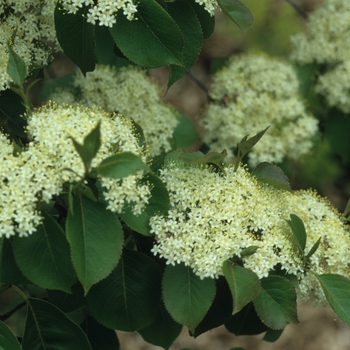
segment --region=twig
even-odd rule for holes
[[[17,311],[23,307],[23,306],[27,304],[26,302],[23,302],[19,304],[11,310],[6,313],[2,315],[0,315],[0,320],[3,321],[4,321],[9,318]]]
[[[191,71],[188,71],[187,74],[191,80],[195,82],[198,86],[200,88],[207,94],[208,94],[208,88],[200,81],[195,77]]]
[[[308,19],[308,14],[298,5],[293,1],[295,0],[286,0],[296,11],[299,15],[301,15],[304,19]]]

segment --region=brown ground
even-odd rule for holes
[[[331,309],[321,307],[313,308],[310,303],[307,304],[301,303],[298,310],[300,324],[294,325],[288,325],[280,338],[276,342],[272,343],[261,341],[263,335],[251,336],[241,336],[237,337],[227,331],[224,327],[220,327],[201,335],[195,339],[189,336],[185,327],[180,335],[170,348],[170,350],[202,350],[229,350],[235,347],[241,347],[247,350],[350,350],[350,328],[345,324],[335,315]],[[146,343],[139,334],[122,332],[117,331],[121,346],[119,350],[161,350],[162,348]]]

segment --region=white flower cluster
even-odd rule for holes
[[[94,24],[98,23],[100,26],[104,26],[111,27],[116,23],[117,17],[117,12],[121,9],[128,20],[134,20],[134,15],[137,11],[137,7],[132,0],[120,0],[116,1],[112,0],[100,0],[96,1],[92,0],[59,0],[65,10],[71,13],[75,14],[83,5],[90,7],[87,14],[87,22]]]
[[[23,59],[28,69],[30,70],[38,66],[47,66],[51,57],[51,50],[42,42],[47,41],[51,41],[59,47],[56,36],[54,24],[54,10],[57,0],[17,0],[15,1],[2,1],[0,8],[0,91],[8,88],[11,81],[10,77],[7,73],[7,67],[9,56],[9,46]]]
[[[208,105],[205,115],[201,122],[206,130],[203,138],[205,143],[213,150],[218,151],[227,150],[229,156],[233,156],[233,151],[237,144],[247,134],[253,135],[271,126],[264,136],[249,154],[249,163],[253,166],[262,161],[280,163],[286,155],[294,160],[311,150],[318,128],[318,123],[316,119],[306,112],[304,104],[298,92],[298,82],[297,77],[291,65],[278,59],[268,57],[264,55],[250,54],[232,57],[227,65],[214,76],[214,81],[209,92],[212,102]]]
[[[285,193],[289,211],[295,214],[303,220],[307,235],[307,241],[305,251],[306,255],[319,238],[321,239],[319,247],[309,260],[309,269],[313,272],[319,274],[339,274],[350,278],[350,253],[349,249],[350,239],[350,233],[346,225],[345,221],[327,199],[318,196],[316,192],[310,190],[308,191],[297,191],[292,194]],[[317,300],[322,303],[326,303],[325,297],[320,285],[312,273],[307,272],[304,274],[298,274],[299,280],[299,294],[303,299],[307,300],[312,294],[316,296]]]
[[[316,84],[316,91],[324,96],[330,106],[335,106],[346,113],[350,113],[350,69],[350,58],[349,54],[350,46],[350,2],[347,0],[325,0],[322,6],[315,10],[310,16],[307,23],[307,27],[305,33],[299,33],[291,37],[292,48],[291,59],[300,64],[307,64],[315,62],[319,64],[325,64],[327,69],[326,73],[320,76]]]
[[[8,237],[17,233],[21,236],[25,236],[34,232],[41,219],[40,213],[36,209],[38,201],[50,202],[53,195],[59,194],[66,182],[72,183],[80,180],[84,174],[84,166],[80,157],[74,148],[71,137],[82,144],[85,136],[101,121],[101,148],[92,162],[92,167],[96,167],[101,161],[109,156],[118,152],[131,152],[144,158],[142,150],[138,145],[138,140],[134,135],[131,121],[115,114],[111,115],[96,108],[60,106],[53,104],[49,104],[33,112],[28,121],[28,134],[32,140],[29,144],[28,148],[14,157],[12,147],[4,136],[0,135],[1,147],[1,168],[7,171],[1,174],[0,209],[0,236]],[[134,214],[138,214],[147,202],[151,192],[149,186],[141,182],[142,171],[122,179],[106,178],[101,178],[101,183],[105,190],[104,194],[108,204],[108,209],[115,212],[121,212],[125,202],[132,202]]]
[[[315,288],[315,283],[309,270],[318,273],[338,273],[349,277],[350,253],[348,249],[350,242],[350,234],[339,214],[334,210],[328,202],[310,191],[298,191],[294,192],[280,191],[268,186],[261,186],[243,167],[239,167],[235,173],[232,167],[225,167],[225,174],[215,172],[209,167],[184,166],[179,163],[171,162],[162,170],[161,177],[169,190],[171,206],[167,216],[156,215],[150,219],[152,231],[155,235],[155,244],[151,252],[166,259],[168,264],[177,264],[182,263],[192,268],[195,274],[202,278],[208,277],[215,278],[223,274],[222,267],[225,260],[241,257],[244,267],[249,268],[261,278],[265,277],[277,267],[298,277],[301,285],[299,295],[306,299]],[[320,246],[307,264],[297,250],[291,229],[287,222],[290,218],[290,213],[299,216],[305,224],[307,235],[306,255],[317,240],[321,238]],[[245,256],[244,251],[250,247],[256,247],[256,252]],[[320,288],[316,296],[324,301]]]
[[[86,77],[79,73],[76,76],[73,82],[73,86],[81,89],[81,95],[78,99],[79,103],[89,106],[99,106],[105,109],[106,111],[117,112],[128,118],[132,118],[135,122],[141,126],[148,146],[148,151],[152,157],[171,150],[171,145],[170,140],[178,123],[178,120],[175,109],[169,105],[161,102],[159,88],[155,81],[143,70],[137,67],[132,67],[122,68],[118,70],[107,65],[97,65],[95,71],[86,73]],[[50,97],[58,103],[64,99],[71,101],[75,98],[66,91],[62,91],[63,95],[60,97],[60,90]]]
[[[137,11],[137,7],[133,0],[120,0],[116,1],[112,0],[60,0],[60,2],[67,11],[74,14],[84,5],[90,7],[87,16],[87,21],[95,25],[97,23],[102,26],[113,27],[117,20],[117,12],[121,9],[128,20],[133,20]],[[213,16],[215,11],[218,7],[216,0],[194,0],[201,5],[204,6],[205,10]]]

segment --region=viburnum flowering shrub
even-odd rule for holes
[[[233,156],[237,144],[246,134],[259,132],[269,126],[268,130],[265,135],[248,155],[249,163],[254,166],[263,161],[281,163],[286,155],[292,159],[298,159],[303,155],[310,151],[318,131],[318,120],[308,113],[299,92],[299,84],[296,73],[290,63],[260,54],[245,54],[233,56],[219,71],[214,74],[214,81],[209,91],[210,101],[201,122],[205,129],[203,139],[210,149],[216,151],[227,150],[229,156]],[[246,122],[248,117],[250,122]]]
[[[159,87],[147,72],[149,68],[167,66],[169,74],[165,91],[186,74],[199,58],[203,41],[213,33],[215,23],[214,10],[219,8],[245,32],[254,20],[247,7],[239,0],[198,1],[182,0],[159,2],[154,0],[96,1],[4,1],[0,3],[1,46],[0,121],[0,296],[6,308],[0,317],[0,348],[6,350],[59,349],[120,349],[117,331],[138,332],[146,342],[169,349],[185,325],[194,337],[221,325],[235,335],[263,334],[266,341],[276,341],[287,325],[298,322],[297,301],[313,299],[314,303],[329,306],[350,326],[349,225],[350,203],[342,214],[314,190],[293,190],[286,173],[295,177],[294,166],[304,154],[318,151],[317,138],[341,141],[329,143],[334,163],[341,160],[346,174],[350,151],[346,109],[328,109],[315,99],[313,76],[319,67],[297,65],[261,54],[246,53],[235,55],[216,73],[208,94],[208,104],[201,124],[206,130],[202,140],[188,117],[162,101]],[[49,65],[58,50],[74,62],[75,70],[62,77],[54,77]],[[335,1],[325,1],[325,8],[338,14],[340,23],[347,12]],[[316,62],[347,64],[345,50],[340,62]],[[12,315],[17,322],[8,322]]]
[[[123,116],[131,118],[142,128],[145,138],[150,156],[154,157],[164,152],[169,152],[173,147],[171,141],[176,127],[179,125],[181,116],[171,105],[161,102],[160,90],[156,82],[148,76],[145,71],[137,67],[124,67],[118,70],[114,67],[107,65],[97,65],[95,71],[87,73],[85,78],[81,73],[76,73],[69,89],[65,90],[59,89],[48,97],[58,102],[73,103],[78,102],[87,106],[100,106],[107,111],[121,113]],[[73,95],[76,90],[78,91],[76,97]]]

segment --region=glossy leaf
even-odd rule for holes
[[[71,312],[78,309],[78,308],[82,308],[85,304],[84,292],[83,288],[79,282],[78,282],[71,287],[71,293],[66,293],[62,291],[56,290],[46,290],[48,297],[48,301],[57,307],[61,310],[65,312]]]
[[[253,302],[256,311],[263,323],[264,323],[270,328],[275,330],[284,329],[287,324],[292,323],[298,323],[296,307],[296,294],[295,289],[291,282],[284,278],[276,275],[271,275],[271,276],[261,279],[261,288],[260,292]]]
[[[170,71],[168,84],[168,88],[185,75],[188,70],[195,64],[201,49],[203,39],[202,34],[201,25],[197,17],[195,12],[187,0],[178,0],[174,2],[168,3],[167,8],[168,12],[178,25],[184,40],[183,53],[183,59],[184,67],[177,65],[170,65]]]
[[[139,330],[138,333],[142,336],[145,341],[154,345],[162,347],[165,349],[169,349],[174,340],[178,337],[183,327],[178,323],[174,321],[165,308],[163,303],[161,302],[158,308],[158,313],[156,319],[147,327]]]
[[[203,39],[205,39],[209,38],[212,34],[214,30],[215,26],[215,16],[212,16],[204,7],[204,6],[193,0],[189,0],[188,2],[192,7],[195,12],[198,19],[200,23],[202,31]]]
[[[350,162],[350,120],[349,116],[333,108],[329,111],[328,116],[325,123],[325,129],[324,133],[334,153],[338,155],[342,158],[343,162]]]
[[[323,274],[319,275],[315,275],[319,281],[328,302],[337,315],[347,324],[350,325],[350,280],[343,276],[335,274]]]
[[[196,275],[194,273],[191,268],[182,264],[173,265],[167,265],[163,276],[162,288],[164,304],[166,308],[175,321],[187,326],[192,331],[194,331],[195,327],[201,322],[208,311],[214,299],[216,290],[214,280],[210,278],[201,279]]]
[[[27,122],[22,116],[26,111],[26,110],[22,102],[23,102],[20,96],[13,91],[9,89],[4,91],[0,91],[0,117],[1,125],[6,126],[7,131],[14,135],[22,137],[26,137],[25,127],[27,126]]]
[[[254,20],[253,16],[249,10],[241,1],[237,0],[218,0],[218,3],[223,12],[244,32],[251,26]]]
[[[117,56],[114,51],[116,46],[109,30],[108,27],[104,26],[96,25],[98,26],[94,26],[95,33],[96,47],[96,54],[97,62],[100,64],[113,66],[118,68],[129,65],[131,63],[127,59]]]
[[[93,71],[95,67],[95,50],[94,27],[92,24],[87,22],[87,15],[89,8],[83,5],[75,14],[70,14],[65,10],[62,7],[61,3],[59,1],[56,6],[54,14],[56,34],[59,42],[64,52],[81,70],[85,77],[87,71]]]
[[[24,83],[27,73],[27,71],[25,63],[21,57],[9,46],[8,51],[9,49],[9,58],[8,62],[7,71],[8,75],[9,75],[15,84],[21,85]]]
[[[77,277],[73,268],[70,256],[70,248],[64,232],[60,225],[49,215],[42,211],[43,221],[37,228],[37,231],[26,237],[15,236],[13,240],[13,251],[16,262],[24,275],[33,283],[43,288],[61,290],[69,293],[72,285],[77,281]]]
[[[150,235],[150,228],[149,221],[150,217],[155,215],[162,214],[166,215],[169,209],[170,204],[169,195],[166,187],[162,181],[155,175],[151,173],[147,173],[143,178],[142,182],[147,183],[151,185],[151,194],[148,202],[145,206],[142,211],[139,215],[135,215],[132,211],[132,203],[126,206],[120,216],[123,220],[129,227],[135,231],[144,235]]]
[[[227,281],[230,288],[233,300],[233,313],[240,311],[243,307],[253,300],[259,294],[260,288],[260,281],[258,277],[255,273],[250,270],[234,264],[229,261],[225,261],[223,265],[223,269],[224,275]]]
[[[98,282],[110,274],[117,264],[121,254],[123,243],[123,231],[116,215],[106,209],[105,203],[97,202],[93,202],[83,195],[79,194],[75,196],[73,204],[73,214],[69,210],[66,225],[66,231],[71,250],[72,261],[79,280],[83,286],[86,294],[92,285]]]
[[[225,326],[228,331],[238,336],[241,335],[254,335],[259,334],[268,330],[269,329],[261,320],[257,314],[253,306],[253,302],[248,304],[242,310],[237,313],[233,315],[229,321],[225,323]]]
[[[92,317],[88,316],[84,322],[82,326],[86,333],[89,341],[93,350],[119,350],[119,341],[116,332],[103,326],[99,323]]]
[[[87,338],[82,329],[60,310],[55,306],[43,300],[33,298],[29,298],[27,302],[28,304],[28,312],[22,343],[22,350],[58,349],[81,350],[92,350]]]
[[[85,166],[86,170],[88,170],[90,166],[92,160],[96,155],[101,145],[100,125],[100,121],[95,128],[85,137],[82,145],[72,138],[73,144],[76,150],[80,156]]]
[[[137,5],[137,12],[133,21],[128,20],[124,15],[119,15],[117,21],[110,30],[110,32],[117,46],[128,59],[138,65],[147,68],[154,68],[170,64],[183,65],[182,51],[183,49],[183,40],[181,32],[176,23],[160,4],[153,0],[140,0]]]
[[[268,127],[262,131],[258,132],[254,137],[248,138],[249,135],[245,136],[237,145],[238,149],[237,160],[236,159],[235,169],[237,169],[240,163],[243,158],[254,146],[261,138],[265,133],[268,129],[270,127]]]
[[[177,112],[178,118],[178,124],[175,129],[173,134],[173,138],[175,145],[174,149],[185,148],[192,146],[195,142],[199,140],[199,137],[194,126],[194,125],[190,119],[184,114],[179,112],[178,114]]]
[[[233,304],[231,292],[227,283],[227,282],[223,276],[220,276],[216,281],[216,294],[213,302],[205,316],[202,321],[198,324],[193,333],[194,336],[197,337],[203,333],[222,325],[229,321],[232,314]]]
[[[252,173],[259,181],[269,184],[278,189],[282,189],[284,190],[291,191],[289,180],[284,173],[282,169],[275,165],[267,162],[263,162],[258,164],[255,168]]]
[[[134,154],[130,152],[123,152],[125,153],[116,154],[109,157],[103,160],[97,167],[97,171],[101,176],[105,177],[109,177],[119,179],[133,174],[141,170],[147,170],[148,168],[146,164],[142,161],[141,157]]]
[[[314,244],[307,255],[306,256],[305,258],[308,259],[316,252],[321,242],[321,236]]]
[[[270,342],[274,342],[279,339],[282,334],[284,329],[280,330],[278,330],[268,329],[263,338],[264,341]]]
[[[302,220],[296,215],[294,214],[290,214],[290,220],[286,220],[289,225],[292,231],[294,239],[293,240],[295,243],[299,252],[301,256],[304,256],[304,251],[305,249],[307,236],[306,235],[305,227]]]
[[[13,252],[12,246],[10,240],[4,237],[0,237],[0,248],[1,246],[0,255],[0,280],[1,284],[25,284],[30,283],[26,277],[23,274],[17,265],[14,257]]]
[[[4,322],[0,321],[0,349],[3,350],[21,350],[21,347],[15,335],[11,330]]]
[[[87,296],[89,312],[97,321],[106,327],[124,331],[135,331],[149,326],[155,319],[157,314],[160,297],[161,269],[152,259],[144,254],[137,251],[124,250],[122,256],[118,265],[109,276],[97,284],[93,286]]]

